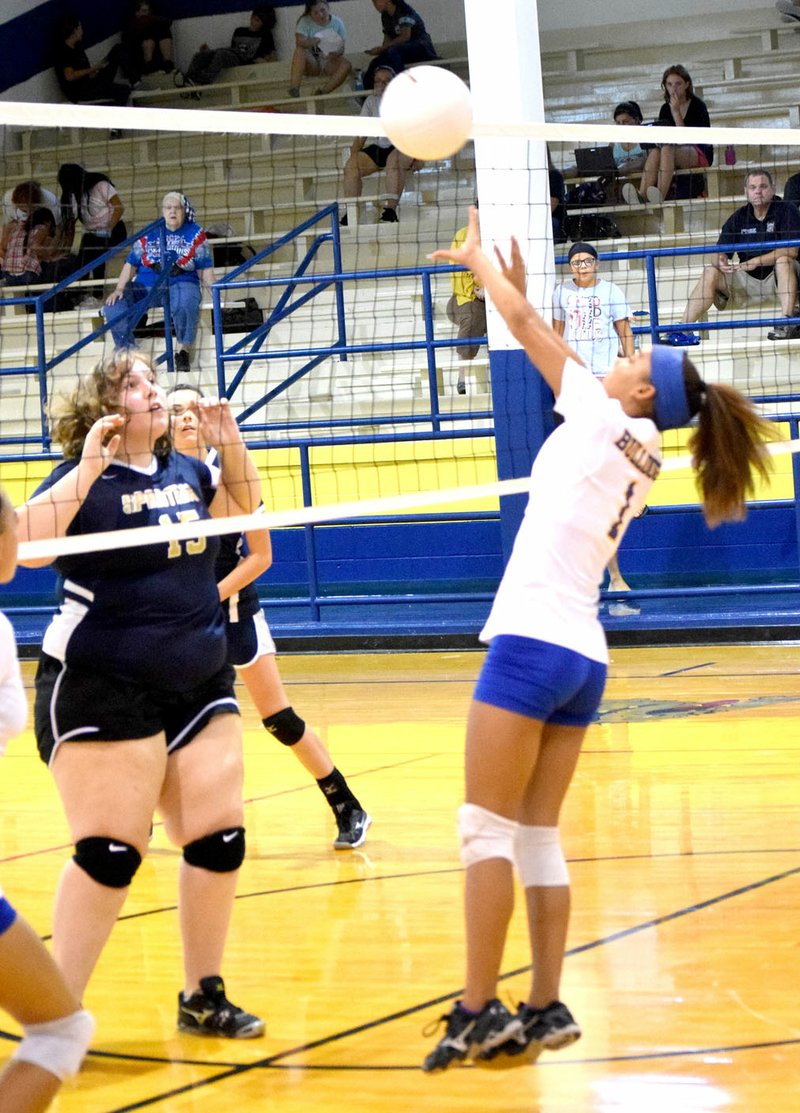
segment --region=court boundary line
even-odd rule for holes
[[[211,1078],[196,1081],[109,1111],[109,1113],[130,1113],[254,1070],[273,1069],[276,1064],[282,1069],[305,1070],[364,1070],[420,1070],[420,1066],[357,1067],[308,1067],[302,1064],[283,1064],[286,1059],[336,1043],[347,1038],[448,1002],[464,992],[462,988],[353,1027],[259,1059],[254,1062],[231,1066],[208,1061],[198,1064],[222,1072]],[[688,916],[772,884],[800,875],[800,865],[736,888],[569,949],[564,953],[566,958],[573,957]],[[772,1041],[722,1048],[692,1048],[638,1053],[632,1056],[594,1057],[583,1060],[546,1060],[544,1065],[567,1065],[660,1059],[713,1053],[723,1050],[756,1050],[770,1047],[800,1045],[800,1038],[791,1038],[784,1041]],[[99,1049],[88,1052],[95,1059],[161,1063],[165,1065],[197,1065],[194,1060],[126,1055]],[[301,889],[391,879],[386,877],[350,879],[302,886]],[[500,983],[528,972],[532,967],[528,964],[500,974]],[[0,1038],[19,1043],[19,1038],[0,1030]],[[657,857],[694,857],[694,854],[665,854]],[[265,893],[237,895],[236,900]],[[146,913],[137,913],[125,919],[137,918]],[[456,871],[440,870],[430,872],[436,874]],[[596,861],[609,859],[580,859],[576,861]],[[637,858],[654,856],[636,855],[630,857]],[[274,892],[294,891],[282,889]],[[412,878],[413,873],[402,877]]]

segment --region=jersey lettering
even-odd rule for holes
[[[659,460],[651,455],[643,445],[626,430],[623,434],[614,444],[637,470],[649,479],[654,480],[658,477],[661,469],[661,464]]]
[[[630,508],[631,502],[635,489],[636,481],[632,481],[628,486],[625,492],[626,500],[620,510],[618,518],[612,525],[608,532],[609,539],[616,539],[619,534],[621,528],[626,514]]]
[[[135,514],[145,508],[149,510],[154,509],[179,506],[200,501],[199,496],[188,483],[182,482],[168,485],[162,489],[149,488],[131,493],[126,493],[121,496],[123,512],[128,515]]]

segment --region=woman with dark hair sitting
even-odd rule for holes
[[[128,233],[122,218],[124,207],[113,183],[105,174],[87,171],[79,164],[65,163],[58,170],[58,180],[61,190],[62,224],[74,233],[75,224],[78,219],[85,226],[78,253],[78,268],[83,266],[104,254],[112,247],[124,241]],[[101,263],[90,272],[93,279],[102,280],[105,276],[105,264]],[[97,297],[103,293],[100,287],[95,295],[88,294],[85,301],[94,305]]]
[[[612,144],[612,156],[618,172],[622,174],[638,173],[643,169],[649,152],[638,143],[619,143]],[[642,125],[643,121],[642,111],[636,101],[625,101],[617,105],[614,110],[613,116],[615,124],[622,126],[633,126]]]
[[[667,199],[676,169],[706,168],[713,163],[713,145],[688,143],[658,145],[649,150],[638,191],[631,182],[623,188],[624,200],[631,204],[647,201],[655,204]],[[672,65],[665,70],[661,82],[665,102],[655,122],[656,126],[689,127],[711,127],[707,106],[694,92],[690,75],[683,65]]]
[[[132,82],[136,80],[136,75],[129,71],[126,62],[124,49],[121,44],[116,44],[105,58],[95,65],[91,64],[86,53],[81,46],[84,32],[80,19],[73,12],[61,18],[56,28],[53,63],[58,83],[66,99],[73,103],[86,103],[101,100],[108,101],[121,106],[128,102]],[[118,69],[122,70],[125,83],[115,81]]]

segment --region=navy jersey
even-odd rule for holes
[[[218,584],[234,569],[248,552],[246,540],[243,534],[227,534],[220,537],[220,543],[215,569],[215,576]],[[228,622],[242,621],[255,615],[261,608],[258,592],[254,581],[221,602]],[[219,482],[220,472],[218,452],[212,448],[207,453],[205,462],[211,474],[211,482],[216,486]]]
[[[216,538],[209,537],[58,557],[54,564],[62,579],[62,605],[44,635],[43,651],[72,666],[145,683],[167,690],[182,691],[206,681],[226,663],[225,620],[219,601],[214,568],[219,545]],[[66,532],[73,535],[210,518],[208,507],[216,492],[207,466],[196,460],[173,451],[166,460],[159,460],[152,475],[114,462],[92,485],[86,498]],[[78,464],[77,460],[59,464],[35,493],[45,491]]]
[[[255,583],[251,582],[222,602],[228,622],[238,622],[251,617],[262,608]],[[242,534],[228,534],[221,537],[215,572],[215,576],[218,583],[233,570],[247,553],[246,540]]]

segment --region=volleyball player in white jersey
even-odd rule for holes
[[[363,844],[372,820],[352,791],[319,736],[294,712],[282,682],[276,660],[276,648],[267,624],[254,582],[273,562],[268,530],[222,536],[216,566],[216,576],[225,613],[229,663],[237,668],[267,731],[287,747],[315,779],[335,818],[338,830],[332,846],[338,850],[355,849]],[[168,396],[173,442],[177,450],[210,464],[209,451],[200,434],[197,407],[202,394],[191,386],[177,384]]]
[[[77,1073],[89,1043],[94,1026],[93,1020],[68,988],[57,966],[31,927],[17,912],[0,890],[0,1005],[23,1026],[23,1037],[10,1061],[0,1075],[0,1113],[40,1113],[48,1107],[64,1079]],[[24,728],[27,717],[27,702],[21,678],[13,630],[7,618],[0,613],[0,755],[10,739]],[[0,583],[10,582],[16,569],[17,542],[15,512],[5,492],[0,487]]]
[[[528,506],[482,638],[490,644],[469,711],[466,744],[466,800],[458,815],[462,859],[466,868],[466,978],[464,996],[445,1018],[446,1034],[422,1064],[425,1071],[440,1070],[467,1057],[501,1066],[533,1060],[544,1048],[560,1048],[580,1037],[580,1027],[559,996],[570,905],[569,879],[558,830],[560,808],[577,763],[583,737],[599,706],[606,677],[607,647],[598,615],[598,584],[632,517],[640,511],[661,466],[659,431],[685,425],[697,414],[698,427],[688,440],[708,524],[743,518],[745,496],[752,492],[754,471],[765,477],[769,469],[765,441],[775,437],[774,428],[732,387],[704,384],[684,353],[665,346],[617,359],[603,380],[596,379],[525,299],[525,267],[515,240],[509,266],[498,253],[499,271],[482,252],[474,209],[464,247],[437,251],[431,257],[463,265],[477,276],[515,337],[554,392],[564,423],[545,441],[532,467]],[[513,1017],[495,995],[513,899],[513,868],[525,889],[533,969],[530,995]]]

